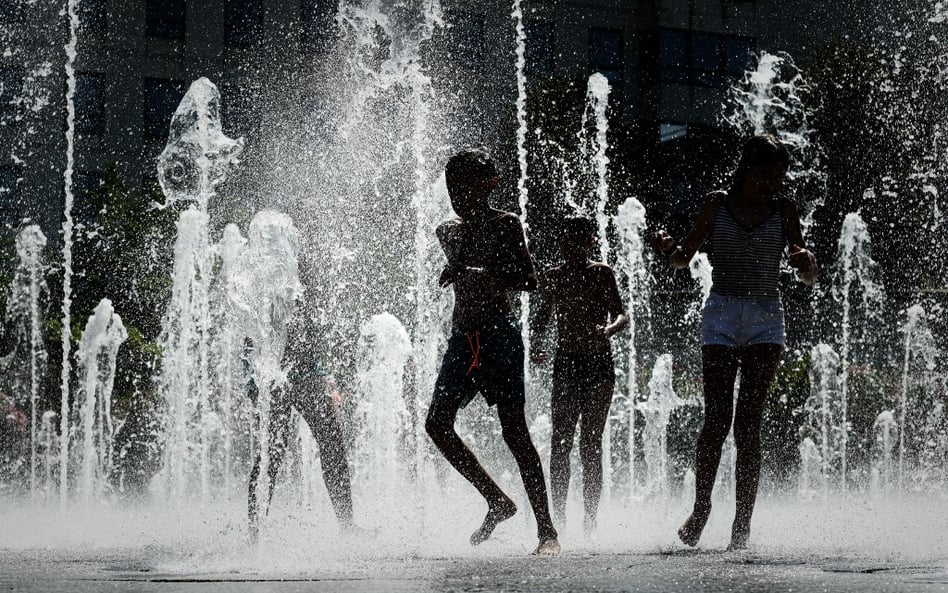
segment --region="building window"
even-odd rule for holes
[[[260,42],[262,38],[263,26],[263,5],[262,0],[227,0],[225,19],[225,41],[228,45],[236,47],[250,47]]]
[[[659,77],[662,82],[716,87],[725,86],[742,76],[745,71],[753,66],[755,47],[754,38],[682,30],[662,29],[659,33]]]
[[[80,0],[77,6],[77,10],[82,33],[84,33],[96,36],[102,35],[107,31],[108,21],[108,13],[107,6],[108,0]]]
[[[148,35],[170,39],[184,39],[186,27],[186,0],[147,0],[146,11],[146,31]]]
[[[660,142],[663,143],[686,137],[688,133],[688,128],[686,124],[662,123],[659,126],[659,134]]]
[[[76,77],[75,112],[75,119],[76,131],[81,134],[100,135],[104,132],[105,124],[104,89],[105,78],[103,74],[85,73],[79,73]]]
[[[5,120],[15,117],[18,111],[18,107],[23,88],[24,80],[23,69],[16,67],[8,66],[6,67],[0,67],[0,120]]]
[[[144,135],[149,138],[162,138],[167,137],[172,116],[177,108],[185,92],[184,84],[179,81],[160,79],[146,78],[144,82]]]
[[[18,189],[20,174],[19,168],[11,165],[0,166],[0,224],[12,226],[16,225],[20,222],[21,216],[21,206],[19,198],[19,189]]]
[[[453,15],[448,32],[448,36],[451,52],[459,62],[468,65],[479,65],[482,59],[485,42],[485,21],[483,15],[467,12],[460,12]]]
[[[0,0],[0,22],[9,24],[20,23],[24,21],[26,7],[22,0]]]
[[[598,72],[604,75],[613,86],[617,86],[622,82],[624,65],[623,38],[623,32],[619,30],[594,28],[589,31],[589,67],[590,73]]]
[[[555,64],[554,58],[555,44],[555,30],[554,23],[550,22],[539,21],[527,24],[525,28],[526,38],[526,70],[527,74],[544,75],[553,75]]]
[[[301,0],[301,42],[303,49],[312,52],[324,52],[329,50],[335,38],[335,26],[334,21],[337,9],[337,0]]]
[[[232,83],[221,84],[221,112],[222,124],[225,134],[231,137],[247,136],[255,132],[259,124],[259,112],[256,108],[255,93],[251,88]]]

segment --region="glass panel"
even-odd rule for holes
[[[262,37],[263,15],[263,7],[262,0],[227,0],[225,19],[225,42],[229,45],[239,47],[247,47],[258,43]]]
[[[144,111],[144,132],[146,137],[157,138],[167,137],[171,119],[184,94],[184,84],[178,81],[147,78],[144,87],[145,102]]]
[[[725,40],[724,46],[724,54],[725,72],[730,75],[736,77],[742,76],[744,72],[753,68],[755,61],[755,43],[753,39],[745,38],[732,38]]]
[[[659,64],[663,67],[675,67],[682,68],[687,67],[688,62],[687,51],[687,36],[684,31],[670,30],[661,30],[659,33]]]
[[[621,71],[623,67],[623,33],[619,30],[591,29],[589,40],[589,62],[591,70],[604,70]]]
[[[147,0],[146,11],[146,31],[148,35],[172,39],[183,39],[185,35],[186,11],[186,0]]]
[[[480,62],[482,56],[485,39],[484,28],[484,17],[478,14],[465,12],[461,12],[454,15],[450,22],[449,36],[452,52],[463,62],[471,64]]]
[[[305,50],[319,52],[328,51],[336,35],[335,17],[337,10],[337,0],[301,0],[301,41]]]
[[[554,24],[550,22],[535,22],[527,25],[525,29],[526,37],[526,72],[533,74],[552,74],[554,70]]]
[[[692,42],[691,64],[694,83],[703,85],[716,86],[722,83],[721,70],[721,62],[719,50],[720,44],[720,38],[714,35],[698,33],[693,35]]]
[[[75,122],[77,131],[84,134],[101,134],[104,130],[104,78],[103,74],[79,73],[76,79],[75,112],[76,118]]]
[[[20,68],[14,67],[2,67],[0,70],[0,118],[5,119],[16,115],[23,87],[23,72]]]

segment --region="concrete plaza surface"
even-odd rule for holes
[[[632,554],[573,551],[554,559],[523,557],[455,558],[399,558],[354,560],[345,570],[313,568],[305,571],[274,574],[247,572],[168,572],[155,566],[153,559],[173,552],[166,550],[98,550],[75,551],[3,550],[0,571],[0,591],[49,592],[137,591],[338,592],[492,592],[496,591],[549,592],[612,592],[687,591],[734,592],[781,591],[799,593],[835,591],[867,593],[948,591],[948,572],[942,563],[906,563],[880,559],[815,555],[785,555],[772,551],[662,550]]]
[[[274,508],[263,527],[259,546],[248,545],[244,506],[238,503],[172,508],[159,506],[103,505],[60,507],[56,505],[0,504],[0,592],[196,591],[275,592],[621,592],[849,592],[860,593],[948,591],[948,502],[940,496],[903,495],[886,499],[853,496],[806,502],[792,497],[764,497],[759,503],[750,549],[737,552],[726,551],[733,506],[717,505],[698,549],[687,548],[678,542],[674,532],[687,513],[687,501],[615,503],[603,507],[598,535],[590,540],[582,536],[580,508],[561,532],[564,553],[556,559],[528,556],[536,542],[530,513],[522,513],[500,526],[492,539],[474,549],[466,541],[480,518],[478,500],[464,499],[432,506],[426,512],[395,514],[381,504],[364,507],[359,523],[365,528],[355,535],[340,533],[326,504],[314,509],[301,508],[288,500]]]

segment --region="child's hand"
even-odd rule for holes
[[[652,239],[651,244],[654,249],[662,253],[668,252],[675,244],[675,239],[663,229],[655,233]]]
[[[459,267],[448,264],[442,272],[439,278],[439,285],[444,288],[455,282],[459,276]]]
[[[531,361],[535,364],[542,365],[549,361],[549,353],[543,345],[542,343],[535,343],[531,350]]]
[[[788,264],[801,272],[806,272],[815,268],[816,261],[813,253],[806,249],[804,249],[797,245],[792,245],[791,249],[791,253],[788,260]]]

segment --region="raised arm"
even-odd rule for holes
[[[788,263],[792,267],[796,269],[802,281],[809,286],[815,285],[818,274],[818,268],[815,255],[806,248],[801,228],[798,209],[794,201],[785,198],[782,203],[782,213],[784,220],[784,226],[790,252]]]
[[[688,266],[691,260],[708,237],[712,229],[715,214],[725,195],[721,192],[716,192],[709,195],[699,214],[693,227],[684,240],[679,246],[675,241],[665,230],[658,231],[652,241],[652,247],[668,257],[669,264],[680,269]]]

